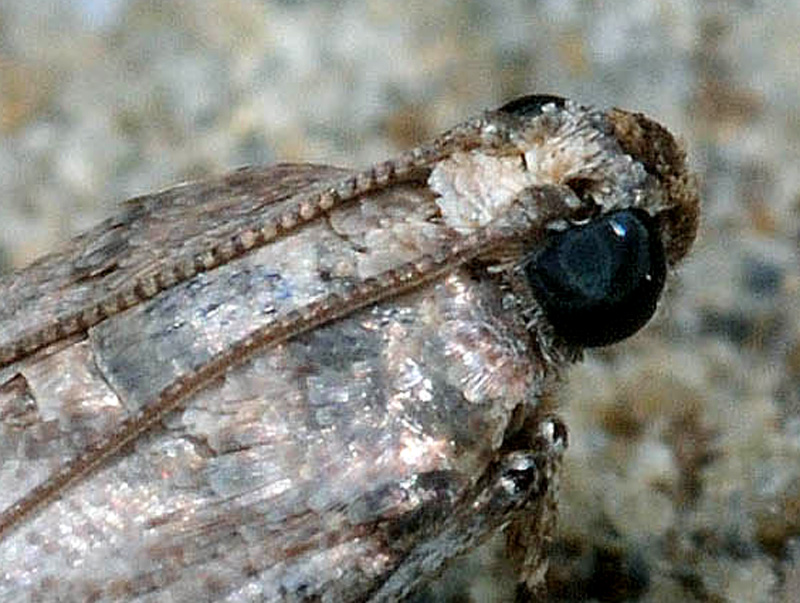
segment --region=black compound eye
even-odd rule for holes
[[[562,97],[551,95],[528,95],[513,100],[505,104],[498,109],[499,112],[510,114],[520,117],[536,117],[542,113],[542,108],[546,105],[552,103],[560,108],[564,107],[566,100]]]
[[[540,253],[531,259],[525,270],[535,298],[544,311],[556,334],[574,344],[587,347],[607,345],[628,337],[641,328],[653,315],[664,283],[666,268],[664,249],[653,220],[646,212],[636,209],[626,209],[607,214],[582,226],[576,226],[554,236]]]

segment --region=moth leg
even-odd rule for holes
[[[544,419],[528,420],[518,436],[523,440],[529,437],[531,449],[527,454],[536,462],[547,482],[547,487],[541,496],[530,496],[505,530],[506,540],[505,556],[513,565],[517,578],[516,601],[541,600],[546,594],[545,578],[548,567],[548,552],[557,527],[558,514],[559,476],[558,466],[562,455],[567,446],[568,438],[567,427],[558,417]]]
[[[431,574],[441,571],[448,561],[472,550],[491,536],[497,530],[507,526],[510,557],[515,564],[522,584],[530,584],[533,590],[543,586],[547,563],[546,558],[547,548],[555,528],[559,469],[567,443],[567,429],[559,418],[540,416],[535,428],[533,418],[524,425],[532,431],[517,434],[498,452],[498,456],[473,489],[456,507],[436,535],[416,546],[382,586],[369,599],[372,603],[402,600],[417,594]],[[515,448],[517,443],[525,443],[525,448]]]

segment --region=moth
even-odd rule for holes
[[[454,559],[503,529],[522,584],[529,592],[541,588],[556,517],[559,469],[568,434],[549,400],[564,370],[587,347],[615,343],[640,329],[654,313],[668,272],[686,255],[694,238],[698,219],[698,197],[681,148],[667,130],[638,113],[590,108],[556,96],[526,96],[463,123],[425,145],[359,172],[318,165],[254,167],[130,200],[118,214],[46,258],[0,280],[0,600],[273,601],[392,601],[406,599]]]

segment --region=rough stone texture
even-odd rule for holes
[[[0,0],[0,264],[18,267],[111,213],[117,201],[183,180],[249,163],[300,160],[359,166],[387,157],[479,111],[527,92],[550,92],[601,105],[614,105],[645,112],[683,136],[703,183],[704,216],[698,243],[652,325],[624,344],[594,353],[572,370],[562,394],[563,414],[572,432],[562,486],[561,528],[550,575],[553,600],[652,601],[792,601],[800,576],[800,270],[798,266],[800,107],[799,52],[800,2],[684,2],[472,1],[269,2],[156,2],[116,0]],[[509,595],[487,550],[469,562],[489,569],[470,588],[475,600],[498,601]]]

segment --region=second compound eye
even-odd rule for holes
[[[663,246],[652,219],[646,212],[636,209],[624,209],[602,216],[582,226],[575,226],[562,233],[555,234],[541,252],[532,257],[524,268],[535,298],[558,335],[572,344],[588,347],[606,345],[628,337],[638,330],[652,317],[664,284],[666,263]]]
[[[529,95],[518,98],[506,103],[497,110],[500,112],[515,115],[518,117],[525,117],[530,118],[535,117],[541,114],[544,106],[550,104],[554,104],[558,107],[564,107],[566,100],[562,96],[546,95]]]

